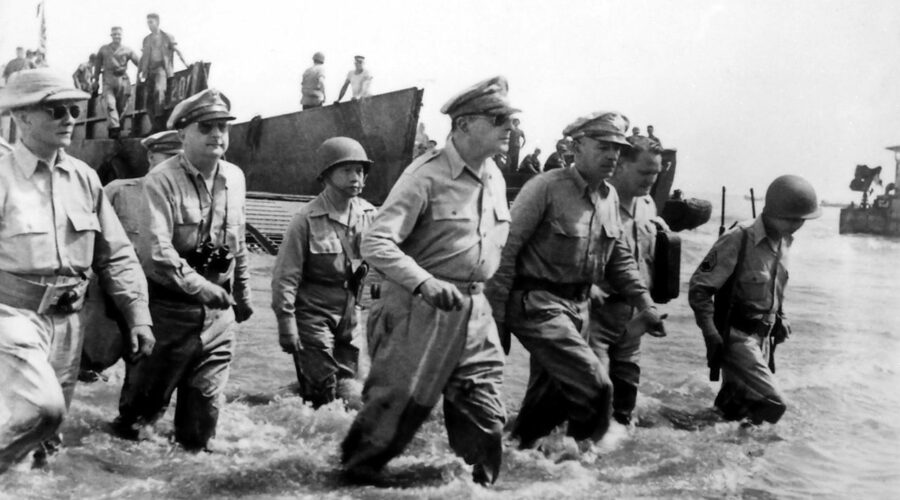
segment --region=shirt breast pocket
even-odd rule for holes
[[[761,309],[768,306],[771,287],[769,272],[764,271],[751,271],[743,273],[740,277],[740,285],[743,298],[748,304]]]
[[[73,230],[72,241],[68,243],[67,253],[71,255],[88,256],[87,261],[89,263],[93,254],[95,238],[96,234],[101,231],[100,223],[96,213],[84,211],[74,211],[66,214]]]
[[[589,243],[590,229],[590,222],[585,220],[558,218],[551,221],[551,228],[553,244],[550,249],[552,262],[566,266],[583,267]]]
[[[53,228],[52,221],[39,217],[37,213],[33,213],[29,214],[24,212],[19,213],[9,213],[4,222],[8,225],[8,232],[9,236],[37,235],[50,233]]]
[[[337,254],[342,253],[342,249],[340,240],[336,238],[319,239],[314,237],[310,239],[309,246],[311,254],[320,255]]]
[[[455,203],[439,202],[432,203],[432,217],[435,221],[456,222],[471,221],[475,219],[474,210],[469,207]]]
[[[180,210],[176,209],[173,224],[173,246],[180,252],[187,251],[196,248],[199,242],[202,217],[200,208],[195,206],[182,206]]]

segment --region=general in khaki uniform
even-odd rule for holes
[[[655,203],[649,193],[661,169],[661,148],[647,138],[631,136],[628,140],[632,147],[622,155],[614,175],[608,182],[615,187],[619,198],[618,212],[623,231],[622,235],[636,261],[641,278],[649,289],[652,285],[652,279],[655,256],[655,248],[658,226],[668,230],[666,223],[658,217]],[[641,370],[639,363],[642,332],[638,330],[628,331],[625,327],[635,314],[635,309],[624,296],[617,293],[610,281],[604,280],[598,285],[602,294],[591,301],[589,343],[603,364],[607,366],[613,389],[613,418],[622,425],[629,425],[636,402]]]
[[[83,318],[86,330],[79,378],[84,381],[95,380],[101,371],[115,364],[122,355],[124,319],[115,307],[108,295],[102,292],[95,278],[89,286]],[[141,183],[142,177],[126,179],[116,179],[105,186],[104,191],[132,244],[136,245],[139,231],[144,222],[142,218],[143,192]],[[177,131],[171,130],[157,133],[142,139],[141,143],[147,151],[148,162],[151,169],[156,165],[182,151],[182,145]]]
[[[146,282],[134,252],[92,168],[63,152],[70,143],[75,119],[80,113],[78,104],[90,96],[72,87],[70,81],[44,68],[19,72],[0,93],[0,109],[10,109],[22,137],[12,152],[0,157],[0,382],[0,473],[56,433],[71,400],[78,371],[82,345],[80,311],[92,269],[99,274],[101,283],[122,312],[136,349],[148,354],[153,342],[148,311]]]
[[[821,213],[815,191],[808,181],[798,176],[786,175],[774,180],[767,189],[764,212],[751,223],[743,223],[720,237],[690,279],[689,301],[706,342],[708,363],[715,374],[720,366],[724,374],[715,405],[729,421],[748,418],[751,423],[758,424],[764,421],[776,423],[786,411],[785,401],[774,379],[774,347],[787,339],[790,329],[781,307],[788,276],[788,256],[794,233],[809,219],[819,217]],[[721,290],[729,291],[727,295],[719,294]]]
[[[167,126],[178,129],[184,145],[184,152],[157,165],[143,180],[145,230],[138,234],[138,252],[149,281],[150,311],[155,321],[158,343],[152,356],[130,367],[123,387],[115,429],[125,437],[141,438],[164,413],[174,390],[178,389],[175,417],[175,439],[188,449],[206,448],[215,431],[218,415],[218,401],[228,377],[234,339],[235,320],[242,321],[251,315],[248,260],[244,230],[245,178],[240,168],[221,159],[228,145],[228,121],[233,120],[228,99],[217,90],[209,89],[183,100],[173,111]]]
[[[489,305],[483,293],[484,283],[496,271],[508,231],[509,219],[503,175],[490,157],[507,149],[511,114],[518,111],[507,102],[507,80],[498,76],[473,86],[445,104],[441,111],[454,120],[446,148],[420,156],[408,167],[394,186],[362,242],[363,257],[386,277],[380,300],[372,307],[368,333],[373,362],[364,391],[364,404],[343,443],[342,463],[349,472],[380,468],[403,450],[443,394],[445,422],[451,448],[474,468],[474,481],[484,484],[496,480],[501,460],[501,434],[506,415],[500,397],[504,359]]]
[[[628,119],[616,112],[600,112],[579,119],[567,127],[562,134],[575,138],[575,168],[553,170],[531,179],[518,194],[512,208],[512,225],[499,270],[489,285],[488,293],[498,328],[514,333],[531,355],[531,372],[528,388],[513,430],[513,436],[519,438],[521,447],[527,448],[565,421],[569,421],[568,434],[576,440],[599,440],[609,426],[610,382],[605,369],[588,344],[589,295],[592,284],[606,281],[631,304],[652,317],[651,323],[658,324],[647,289],[640,277],[632,252],[623,238],[616,191],[604,181],[612,175],[621,147],[629,147],[624,134],[628,127]]]
[[[359,245],[362,233],[370,224],[376,211],[370,203],[359,197],[371,162],[359,142],[346,137],[335,137],[325,141],[319,149],[319,180],[325,184],[325,190],[295,215],[287,229],[273,270],[272,287],[272,305],[278,321],[279,341],[283,349],[297,357],[301,381],[301,396],[318,406],[340,397],[346,401],[358,398],[358,390],[351,390],[357,374],[359,351],[352,338],[356,325],[357,296],[365,270],[361,262]]]

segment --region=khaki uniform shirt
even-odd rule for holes
[[[151,33],[143,39],[142,48],[142,54],[139,67],[142,73],[147,74],[150,70],[158,68],[163,68],[167,77],[173,76],[173,58],[175,47],[177,43],[172,35],[161,30],[155,34]]]
[[[471,166],[464,163],[450,139],[445,148],[427,153],[414,160],[397,181],[362,241],[363,258],[390,280],[412,293],[423,282],[433,277],[458,281],[483,282],[489,279],[499,267],[501,250],[508,236],[510,216],[505,194],[506,190],[504,178],[493,160],[488,159],[481,165]]]
[[[233,277],[233,296],[237,302],[250,306],[250,296],[248,258],[245,238],[245,205],[246,191],[244,174],[236,165],[219,160],[211,193],[202,175],[181,153],[155,166],[143,179],[143,220],[147,231],[141,231],[138,237],[138,253],[148,278],[163,286],[192,295],[211,285],[210,281],[190,267],[184,258],[206,240],[218,246],[228,244],[234,257],[234,264],[227,274],[219,277],[216,284],[222,284]]]
[[[85,276],[92,267],[98,274],[105,288],[123,314],[129,326],[150,325],[146,280],[135,255],[134,250],[105,194],[95,171],[85,164],[60,150],[52,167],[48,167],[19,142],[13,151],[0,157],[0,269],[13,274],[47,276]]]
[[[301,105],[313,105],[320,104],[325,100],[324,71],[323,64],[315,64],[304,71],[301,82]]]
[[[623,231],[623,237],[636,261],[640,275],[648,290],[652,285],[652,274],[655,255],[655,248],[657,229],[654,220],[666,227],[664,221],[656,215],[657,209],[652,197],[648,196],[634,197],[634,213],[631,212],[629,207],[619,204],[619,216]],[[616,293],[609,281],[602,281],[599,287],[608,295]]]
[[[509,239],[504,249],[500,268],[487,289],[495,318],[501,323],[505,321],[506,301],[516,276],[544,280],[560,284],[596,284],[606,280],[616,290],[640,307],[650,304],[647,288],[641,279],[632,252],[623,238],[618,209],[619,203],[616,190],[604,182],[599,190],[591,192],[586,182],[575,168],[553,170],[535,177],[524,186],[517,196],[512,207],[512,223]]]
[[[134,178],[130,179],[118,179],[111,182],[103,188],[129,239],[133,245],[137,245],[137,237],[142,221],[142,207],[143,189],[141,185],[142,178]]]
[[[788,251],[793,239],[789,236],[775,242],[767,236],[761,215],[751,223],[744,223],[740,226],[749,233],[743,264],[736,278],[734,300],[752,319],[771,318],[780,308],[788,276]],[[714,311],[713,294],[723,286],[734,270],[742,237],[740,228],[735,228],[720,237],[690,279],[689,300],[699,325],[712,324]]]
[[[129,61],[132,61],[135,65],[139,65],[140,61],[136,52],[130,48],[120,44],[119,46],[114,48],[111,43],[101,47],[98,52],[95,64],[95,76],[99,76],[99,74],[102,70],[104,82],[114,81],[123,76],[127,76],[126,70]]]
[[[299,287],[305,280],[313,283],[339,285],[349,278],[348,269],[351,260],[358,260],[360,256],[360,243],[362,232],[370,225],[375,213],[375,208],[363,198],[350,199],[349,220],[336,210],[335,206],[321,193],[317,198],[303,207],[296,213],[288,227],[273,270],[272,287],[272,306],[278,321],[279,334],[298,334],[295,319],[295,302]],[[351,247],[349,256],[345,253],[340,232]]]

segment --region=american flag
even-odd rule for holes
[[[39,39],[39,46],[40,50],[44,52],[46,57],[46,52],[47,32],[46,27],[45,6],[45,2],[43,1],[38,2],[36,12],[37,17],[40,18]]]

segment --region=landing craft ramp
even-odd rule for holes
[[[416,129],[423,90],[411,88],[366,98],[267,118],[259,118],[232,125],[227,159],[241,167],[246,175],[248,191],[293,195],[314,196],[322,190],[316,178],[317,161],[316,150],[326,139],[337,136],[348,136],[360,142],[374,162],[362,196],[374,204],[382,203],[396,180],[412,159]]]

